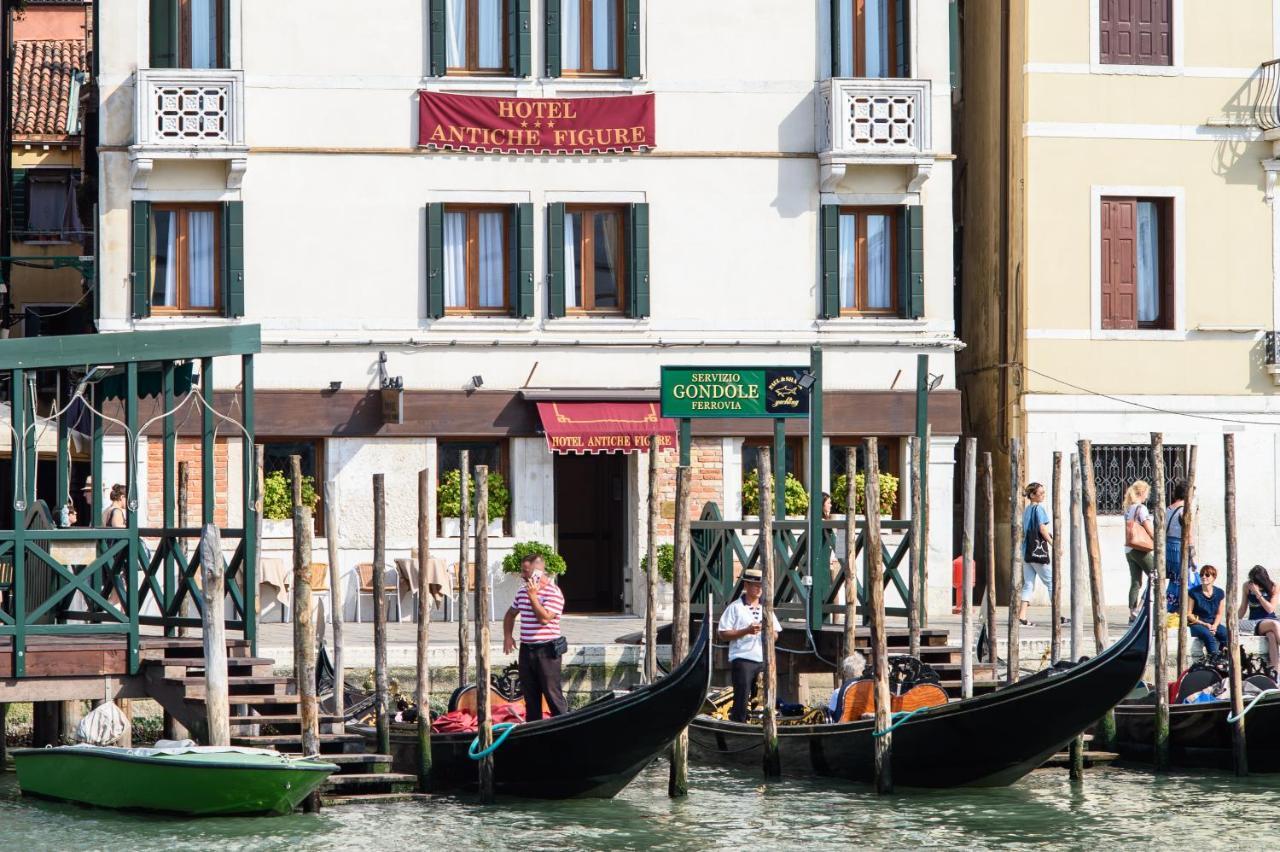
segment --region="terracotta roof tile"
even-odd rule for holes
[[[85,40],[50,40],[46,41],[15,41],[14,72],[14,89],[12,105],[13,132],[18,135],[68,136],[67,122],[68,104],[73,73],[78,70],[85,70]]]

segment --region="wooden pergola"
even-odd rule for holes
[[[127,674],[138,674],[141,626],[161,626],[166,636],[175,636],[179,627],[200,627],[201,618],[184,616],[184,607],[199,614],[203,606],[199,589],[198,527],[177,527],[176,398],[186,383],[200,412],[201,525],[215,523],[215,421],[230,419],[214,410],[214,358],[240,356],[242,376],[242,406],[235,430],[242,442],[242,527],[220,529],[223,542],[238,542],[226,567],[227,597],[233,609],[226,628],[239,631],[256,650],[257,475],[254,442],[253,355],[260,351],[260,328],[256,325],[17,339],[0,342],[0,374],[7,374],[12,428],[12,523],[0,532],[0,568],[9,567],[8,604],[0,609],[0,648],[10,656],[0,666],[12,678],[29,677],[29,638],[47,646],[50,637],[116,639],[127,646]],[[77,387],[54,406],[62,413],[77,393],[89,406],[92,425],[92,494],[90,526],[58,528],[54,514],[69,498],[70,417],[57,416],[57,473],[53,493],[37,494],[37,433],[29,384],[33,374],[61,375],[60,387]],[[162,404],[162,524],[140,528],[137,507],[146,496],[147,483],[138,481],[139,400],[154,393]],[[118,415],[126,438],[127,523],[123,528],[102,528],[103,447],[108,418]],[[188,364],[198,367],[198,387],[179,380],[190,375]],[[119,400],[118,411],[106,414],[106,397]],[[149,601],[159,614],[142,614]],[[72,609],[78,594],[84,608]]]

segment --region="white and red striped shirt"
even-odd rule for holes
[[[542,606],[553,619],[544,625],[538,618],[530,601],[527,586],[523,585],[518,589],[510,609],[519,613],[520,621],[520,640],[522,644],[530,644],[550,642],[561,636],[560,617],[564,608],[564,595],[553,582],[547,581],[537,593],[538,599]]]

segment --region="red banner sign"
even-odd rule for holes
[[[643,150],[654,147],[654,96],[650,94],[628,96],[544,99],[466,96],[423,91],[420,95],[419,145],[430,148],[511,153],[593,153]]]
[[[627,453],[649,449],[654,440],[659,448],[668,448],[674,445],[676,433],[676,421],[660,417],[657,403],[629,403],[538,402],[537,406],[551,453]]]

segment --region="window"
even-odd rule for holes
[[[873,313],[896,314],[898,310],[897,289],[898,273],[896,269],[897,250],[898,214],[894,209],[859,209],[841,209],[839,217],[839,306],[841,314],[864,314]]]
[[[437,472],[438,482],[442,481],[447,472],[461,470],[461,452],[465,450],[469,451],[469,464],[474,478],[474,469],[479,465],[486,465],[491,476],[495,473],[500,474],[510,490],[510,478],[508,474],[508,446],[505,440],[442,440],[437,442]],[[510,528],[510,503],[506,519],[502,519],[506,528]],[[499,519],[490,517],[491,522]]]
[[[161,312],[199,313],[215,313],[219,305],[219,282],[220,230],[219,211],[217,205],[179,206],[154,205],[151,217],[151,260],[150,279],[152,284],[151,303],[153,310]]]
[[[507,34],[507,8],[505,0],[447,0],[445,7],[445,43],[447,71],[451,74],[483,74],[498,75],[508,73]]]
[[[500,207],[446,207],[443,218],[444,260],[444,305],[447,313],[505,313],[507,309],[509,211]]]
[[[807,459],[802,452],[802,438],[786,438],[785,443],[785,471],[803,484],[806,480]],[[760,448],[773,448],[772,437],[753,438],[745,439],[742,454],[742,475],[744,482],[751,473],[758,470],[760,453]]]
[[[1099,16],[1098,57],[1101,64],[1164,66],[1172,66],[1172,0],[1098,0]]]
[[[831,439],[829,450],[830,487],[833,488],[838,477],[846,474],[846,451],[851,447],[855,449],[855,473],[864,473],[866,468],[866,448],[862,438],[852,437],[838,437]],[[889,474],[900,478],[900,451],[903,439],[896,437],[879,437],[877,447],[879,470],[881,474]],[[899,482],[899,501],[894,513],[897,517],[905,517],[908,513],[901,497],[905,490]],[[845,507],[832,505],[833,514],[843,514]]]
[[[1149,445],[1093,444],[1092,452],[1098,514],[1111,515],[1122,514],[1125,490],[1137,479],[1153,482],[1151,449]],[[1185,445],[1165,445],[1164,450],[1165,481],[1166,494],[1170,493],[1175,482],[1186,479],[1187,465],[1187,449]],[[1147,504],[1154,509],[1154,488]]]
[[[832,76],[874,78],[908,76],[905,64],[905,19],[907,0],[838,0],[833,6],[832,37],[833,56]]]
[[[80,177],[76,170],[51,168],[47,169],[14,169],[13,174],[13,192],[11,196],[11,207],[14,225],[14,237],[25,242],[57,242],[78,241],[85,232],[78,213],[76,195]]]
[[[287,480],[291,482],[292,471],[290,456],[299,455],[301,472],[304,478],[310,477],[318,498],[313,514],[315,535],[319,536],[324,534],[324,469],[323,442],[303,440],[273,440],[260,442],[263,449],[263,477],[277,471],[282,472]]]
[[[565,216],[564,235],[566,294],[566,309],[570,312],[621,312],[624,307],[624,291],[626,246],[625,231],[625,210],[617,208],[567,207]]]
[[[617,76],[621,71],[620,55],[622,47],[621,0],[547,0],[560,3],[561,70],[565,76]]]
[[[1173,327],[1172,293],[1172,223],[1171,206],[1168,199],[1112,198],[1101,199],[1100,317],[1102,329],[1165,329]]]
[[[199,69],[229,68],[229,0],[150,0],[151,67],[173,67]]]

